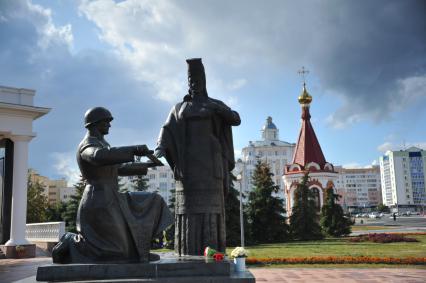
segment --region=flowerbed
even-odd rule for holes
[[[284,258],[258,258],[250,257],[246,260],[247,264],[366,264],[401,264],[418,265],[422,265],[426,264],[426,257],[409,257],[403,258],[381,257],[359,256],[360,257],[344,256],[327,256],[325,257],[306,257]]]
[[[347,240],[350,242],[364,242],[369,241],[367,242],[383,243],[404,242],[419,242],[417,239],[413,238],[405,237],[405,235],[401,234],[378,233],[377,233],[370,233],[372,234],[361,235],[356,237],[352,237]]]

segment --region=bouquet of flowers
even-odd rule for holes
[[[248,251],[246,250],[242,247],[236,247],[231,253],[231,257],[236,258],[243,257],[247,257],[248,255]]]
[[[204,251],[204,256],[206,257],[210,257],[212,258],[216,261],[222,261],[224,258],[224,254],[221,253],[209,247],[206,247]]]

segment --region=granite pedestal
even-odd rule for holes
[[[169,283],[175,282],[202,283],[251,283],[256,281],[253,276],[249,271],[241,272],[234,271],[234,264],[227,260],[216,262],[214,260],[201,257],[192,256],[190,257],[175,257],[162,259],[156,262],[146,263],[129,263],[125,264],[115,263],[91,264],[55,264],[39,267],[37,271],[37,281],[52,282],[67,282],[71,281],[86,282],[144,282]]]

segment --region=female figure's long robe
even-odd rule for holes
[[[220,101],[206,97],[202,102],[192,101],[185,101],[174,106],[171,111],[167,120],[160,133],[158,144],[158,148],[165,152],[166,159],[172,168],[176,182],[175,227],[175,252],[181,255],[202,255],[204,248],[208,246],[223,252],[226,246],[224,198],[230,185],[230,172],[235,165],[231,125],[240,125],[240,119],[238,113],[232,110]],[[213,110],[212,104],[219,105],[223,111],[219,113]]]

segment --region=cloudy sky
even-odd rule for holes
[[[304,65],[310,72],[307,77],[308,90],[313,97],[311,108],[312,121],[327,160],[336,165],[365,166],[375,161],[385,150],[414,145],[426,148],[426,1],[267,1],[131,0],[123,1],[101,0],[88,1],[64,0],[0,0],[0,85],[35,89],[37,93],[35,100],[37,106],[49,107],[53,110],[34,124],[37,135],[30,145],[30,165],[42,174],[53,178],[66,177],[72,181],[76,175],[75,148],[84,135],[83,118],[85,110],[94,106],[104,106],[111,110],[115,118],[108,139],[112,145],[145,144],[154,148],[158,133],[172,105],[180,101],[186,92],[186,58],[202,57],[206,70],[209,96],[222,100],[240,113],[243,123],[234,129],[234,144],[237,152],[251,141],[260,139],[260,129],[269,115],[280,130],[280,139],[295,143],[300,127],[300,107],[297,102],[303,81],[296,71]]]

